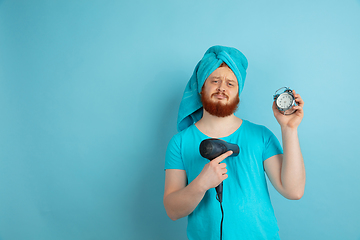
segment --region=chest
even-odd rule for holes
[[[239,155],[234,157],[229,157],[222,162],[227,163],[227,169],[229,174],[236,175],[248,176],[253,175],[263,174],[263,151],[264,147],[261,141],[247,141],[246,136],[237,136],[239,137],[228,139],[227,141],[238,145],[240,149]],[[209,161],[208,159],[204,158],[200,155],[199,147],[202,140],[206,139],[206,137],[201,137],[197,136],[192,139],[192,141],[183,141],[181,148],[181,152],[183,161],[189,182],[190,182],[198,176],[204,167]]]

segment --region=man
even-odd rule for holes
[[[299,199],[303,196],[305,185],[305,169],[298,138],[297,129],[303,117],[303,109],[304,103],[299,94],[294,93],[297,106],[292,107],[297,111],[291,115],[284,115],[278,111],[274,102],[273,107],[274,115],[281,127],[283,144],[283,150],[273,133],[264,126],[257,125],[241,119],[234,115],[239,101],[239,95],[243,88],[248,63],[246,58],[241,52],[234,48],[215,46],[209,49],[197,65],[191,78],[186,87],[179,111],[178,120],[178,128],[180,132],[171,139],[167,149],[165,166],[166,172],[164,198],[164,205],[169,217],[173,220],[188,216],[188,222],[187,235],[190,240],[210,239],[220,239],[220,222],[222,216],[214,187],[219,185],[223,180],[223,202],[224,216],[222,236],[225,240],[232,239],[279,239],[277,223],[270,200],[266,182],[265,173],[277,191],[288,199]],[[201,141],[208,138],[219,138],[228,142],[239,144],[240,152],[237,157],[228,157],[233,153],[229,151],[211,161],[200,156],[199,147]]]

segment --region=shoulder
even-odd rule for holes
[[[269,142],[271,140],[275,139],[276,137],[275,135],[270,129],[263,125],[253,123],[248,121],[244,121],[245,123],[244,127],[247,138],[253,140],[259,141],[265,143]]]
[[[172,137],[174,138],[182,138],[192,136],[195,134],[196,128],[194,124],[185,129],[179,132]]]
[[[187,128],[179,132],[172,137],[169,143],[169,145],[173,144],[180,145],[182,141],[193,137],[195,133],[195,125],[192,125]]]
[[[244,128],[254,133],[263,134],[269,134],[267,133],[271,132],[266,126],[258,124],[256,124],[247,120],[243,120]]]
[[[193,131],[195,134],[195,130],[192,130],[193,126],[191,126],[174,135],[169,142],[167,147],[165,159],[166,159],[165,164],[165,169],[178,169],[185,170],[184,161],[184,159],[186,163],[186,152],[187,146],[189,146],[194,145],[192,140],[194,137]]]

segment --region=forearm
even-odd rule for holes
[[[282,129],[283,150],[284,150],[282,166],[281,171],[281,178],[282,186],[287,195],[292,199],[300,199],[304,193],[306,176],[305,172],[305,168],[303,158],[301,151],[298,137],[297,128],[288,128],[284,127]]]
[[[186,187],[172,193],[171,193],[164,197],[164,204],[166,211],[168,215],[172,220],[176,220],[186,216],[190,214],[197,206],[205,195],[206,191],[202,186],[198,178],[196,178],[189,184]]]

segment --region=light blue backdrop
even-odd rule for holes
[[[270,187],[271,196],[283,240],[360,239],[360,158],[359,136],[360,42],[360,0],[334,1],[325,0],[313,1],[264,0],[252,1],[196,1],[192,0],[172,1],[0,1],[0,240],[75,240],[79,239],[176,240],[186,239],[186,218],[173,222],[167,217],[162,202],[164,182],[164,157],[167,143],[176,131],[177,112],[183,90],[196,64],[208,47],[218,44],[236,47],[246,55],[249,61],[248,75],[237,116],[267,126],[280,138],[280,129],[271,111],[272,95],[277,88],[287,85],[297,90],[305,101],[305,117],[299,129],[301,144],[307,171],[306,195],[299,201],[286,200]]]

